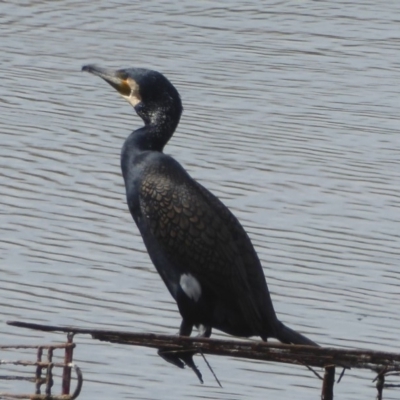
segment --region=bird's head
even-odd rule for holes
[[[179,121],[182,110],[182,105],[178,91],[165,76],[156,71],[140,68],[131,68],[116,70],[105,69],[94,65],[86,65],[82,67],[82,71],[87,71],[102,78],[121,94],[134,108],[137,113],[143,120],[147,126],[147,124],[159,125],[173,122],[175,128]]]

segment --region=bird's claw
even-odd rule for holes
[[[158,355],[168,362],[182,369],[186,366],[192,369],[201,383],[204,384],[201,373],[195,364],[193,360],[193,356],[196,352],[191,351],[175,352],[168,349],[162,349],[162,348],[158,350]]]

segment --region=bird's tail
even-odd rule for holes
[[[276,330],[276,338],[283,343],[290,344],[304,345],[317,346],[319,347],[319,345],[305,336],[293,330],[285,325],[279,321]]]

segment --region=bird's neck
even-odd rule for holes
[[[128,146],[130,152],[135,153],[139,153],[145,151],[155,151],[162,152],[164,147],[174,133],[175,126],[172,127],[167,125],[161,126],[159,124],[155,125],[151,124],[146,124],[145,126],[131,133],[125,142],[125,146]]]
[[[152,106],[144,106],[140,102],[135,108],[137,114],[144,120],[145,126],[135,131],[128,137],[127,142],[137,151],[156,151],[161,152],[166,144],[172,136],[179,122],[182,110],[181,103],[179,102],[163,102],[162,105]]]
[[[160,130],[147,123],[145,126],[131,133],[126,140],[122,148],[121,155],[121,167],[127,190],[128,192],[134,187],[136,179],[140,174],[141,167],[138,168],[142,163],[146,154],[151,153],[162,152],[165,145],[173,134],[173,130],[171,131]]]
[[[145,126],[131,133],[124,143],[121,154],[121,165],[125,181],[130,180],[129,176],[132,171],[131,167],[141,162],[142,155],[147,152],[162,152],[164,147],[172,136],[179,122],[181,112],[181,108],[177,108],[176,112],[164,113],[157,112],[140,115],[145,123]]]
[[[139,162],[143,153],[148,152],[162,152],[164,147],[174,132],[176,125],[168,130],[166,126],[162,127],[159,124],[155,125],[147,123],[144,127],[134,131],[127,138],[123,146],[121,154],[121,165],[124,176],[128,173],[128,169]]]

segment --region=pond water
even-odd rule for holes
[[[179,89],[185,109],[179,128],[165,150],[182,163],[191,175],[221,198],[239,218],[249,233],[261,259],[279,319],[323,345],[399,352],[400,308],[399,230],[400,218],[400,138],[398,125],[400,68],[400,2],[388,1],[384,6],[372,1],[275,1],[264,5],[254,1],[209,2],[173,1],[136,2],[67,0],[2,3],[0,17],[2,73],[0,84],[1,164],[0,313],[0,345],[61,342],[66,336],[19,329],[5,325],[8,320],[170,334],[177,333],[180,321],[177,309],[151,263],[126,206],[123,182],[119,165],[119,153],[125,137],[142,123],[131,107],[100,79],[80,72],[82,64],[94,63],[111,68],[138,66],[162,71]],[[101,343],[84,336],[76,336],[75,362],[82,368],[85,381],[80,399],[204,399],[319,398],[321,384],[307,368],[218,357],[207,357],[224,387],[220,389],[200,357],[196,359],[206,382],[201,386],[192,372],[168,365],[150,349]],[[355,399],[375,397],[372,371],[349,370],[335,390],[338,399]],[[33,385],[0,380],[0,391],[32,392]],[[5,352],[0,358],[23,358],[21,352]],[[385,399],[398,399],[398,388],[385,392]]]

